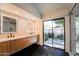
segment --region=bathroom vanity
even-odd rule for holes
[[[4,38],[0,39],[0,56],[7,56],[12,54],[25,48],[33,44],[38,42],[38,35],[36,34],[32,34],[34,35],[21,36],[16,37],[12,38]]]

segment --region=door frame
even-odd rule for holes
[[[65,44],[66,46],[65,41],[66,43],[65,36],[65,17],[61,17],[63,18],[58,18],[54,19],[46,20],[43,21],[43,27],[42,25],[43,29],[43,47],[44,45],[44,22],[47,21],[51,21],[55,20],[64,19],[64,49],[61,49],[65,51]],[[56,49],[60,49],[62,48],[58,48]],[[54,48],[56,48],[55,46]]]

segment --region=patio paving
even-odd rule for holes
[[[76,42],[76,52],[79,53],[79,40],[77,41]]]
[[[52,40],[52,38],[49,38],[48,40],[44,42],[44,44],[50,46],[51,47],[55,47],[59,48],[64,49],[64,40],[57,39],[53,39],[53,43]]]
[[[44,45],[47,45],[51,47],[55,47],[59,48],[64,49],[64,40],[57,39],[53,39],[53,44],[52,42],[52,38],[49,38],[48,40],[44,42]],[[79,53],[79,40],[77,41],[76,42],[76,52]]]

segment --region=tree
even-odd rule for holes
[[[58,20],[54,23],[58,24],[62,24],[63,27],[64,25],[64,19],[59,19],[61,20]]]

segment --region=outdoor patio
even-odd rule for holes
[[[64,49],[64,40],[56,39],[51,40],[53,39],[51,38],[47,38],[49,39],[45,41],[44,44],[45,45],[47,45],[51,47],[55,47],[59,48]]]

